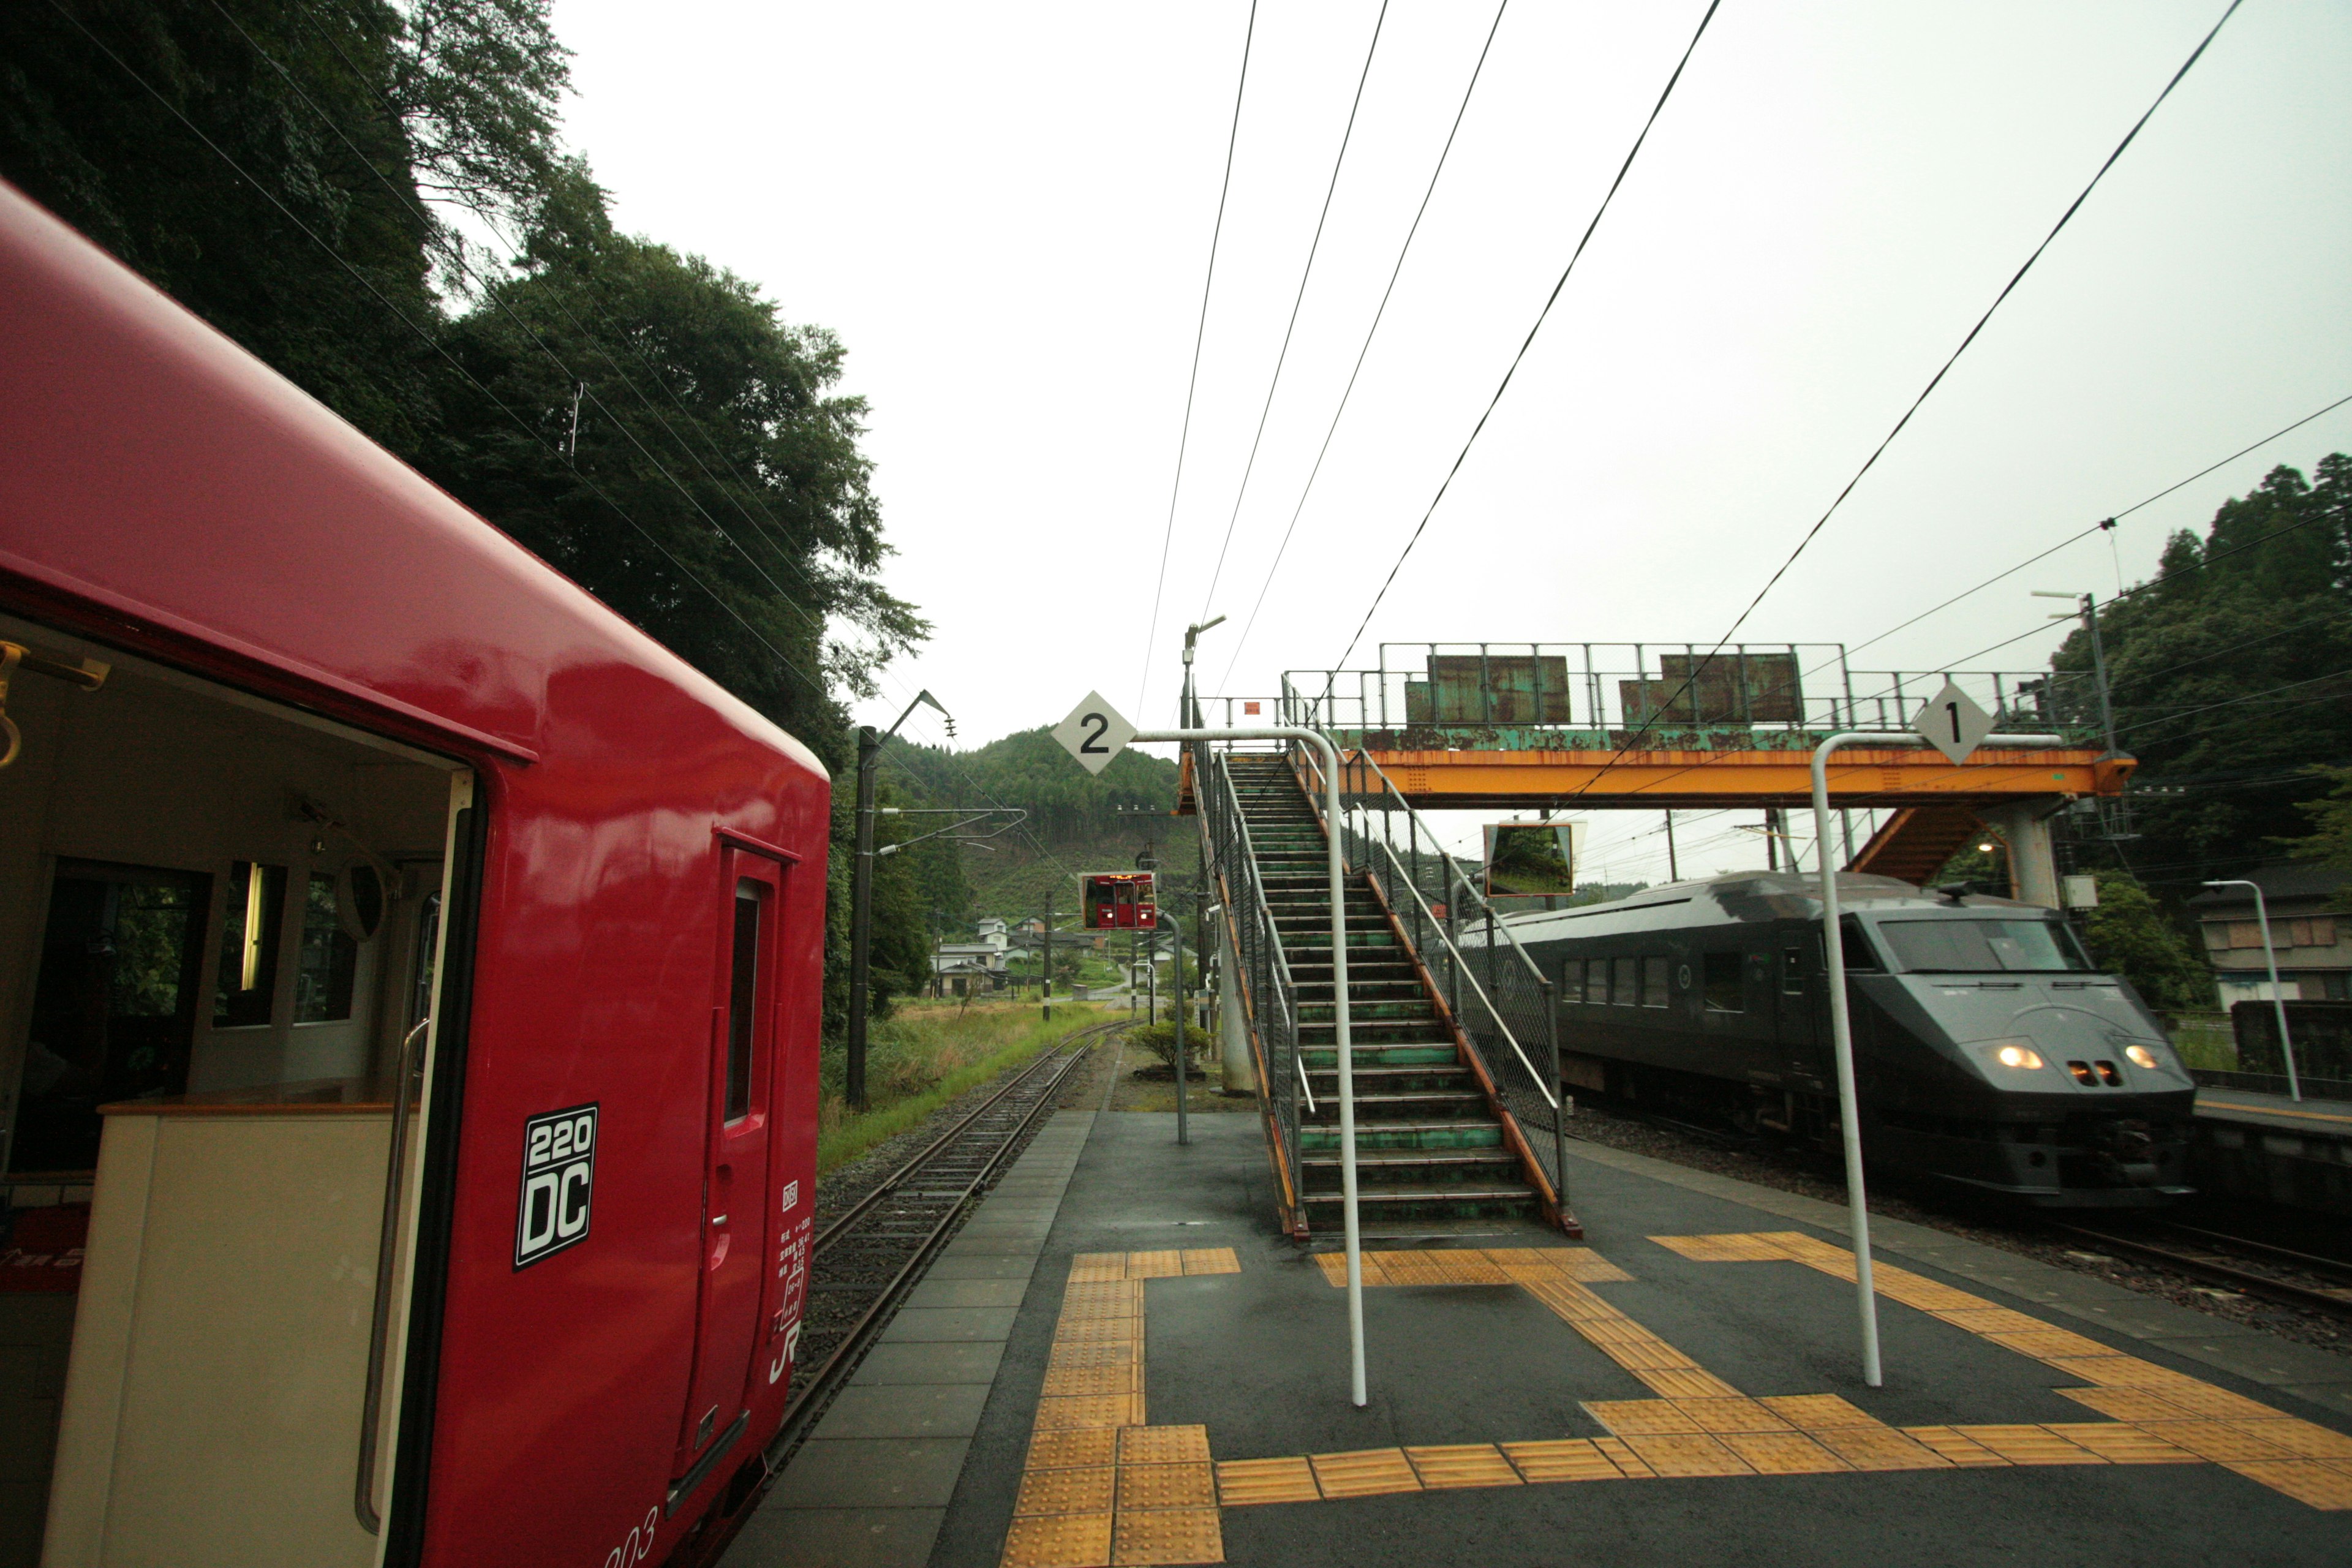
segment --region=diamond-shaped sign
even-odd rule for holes
[[[1090,773],[1098,774],[1130,742],[1137,731],[1097,692],[1091,692],[1051,733]]]
[[[1915,716],[1910,727],[1945,754],[1955,766],[1962,764],[1995,727],[1995,720],[1948,678],[1946,684]]]

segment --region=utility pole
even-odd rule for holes
[[[877,733],[871,725],[859,727],[856,785],[849,1009],[845,1067],[848,1104],[855,1112],[867,1108],[866,1082],[872,899],[877,777],[882,743],[904,723],[918,705],[928,705],[946,716],[944,707],[926,689],[920,691],[887,731]]]
[[[2072,614],[2079,616],[2090,636],[2095,685],[2106,748],[2105,754],[2111,758],[2119,754],[2102,640],[2096,616],[2095,595],[2087,592],[2078,594],[2034,590],[2031,596],[2075,600],[2078,608]],[[2052,615],[2051,619],[2068,618],[2068,613]]]
[[[1768,869],[1777,871],[1780,866],[1780,838],[1782,831],[1780,812],[1778,807],[1767,806],[1764,811],[1768,857]]]
[[[1173,936],[1179,998],[1174,1012],[1174,1065],[1178,1123],[1179,1146],[1190,1144],[1187,1114],[1187,1074],[1184,1006],[1181,997],[1182,948],[1181,919],[1162,913],[1156,916],[1156,921],[1164,924]]]
[[[1053,879],[1049,877],[1045,902],[1043,962],[1041,971],[1041,999],[1044,1020],[1051,1022],[1052,938],[1054,928]]]
[[[1666,808],[1664,815],[1665,820],[1664,828],[1669,858],[1670,881],[1679,881],[1678,862],[1674,834],[1674,821],[1672,808]]]

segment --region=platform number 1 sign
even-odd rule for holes
[[[526,1122],[514,1265],[518,1270],[588,1238],[599,1106],[592,1103],[534,1116]]]
[[[1944,753],[1955,766],[1961,765],[1995,727],[1995,720],[1948,678],[1946,684],[1914,717],[1911,728]]]
[[[1097,692],[1092,692],[1052,731],[1054,736],[1090,773],[1098,774],[1131,742],[1137,731]]]

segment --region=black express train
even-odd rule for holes
[[[1842,875],[1843,939],[1865,1153],[1874,1170],[1906,1172],[2050,1207],[2158,1205],[2186,1193],[2188,1129],[2196,1089],[2153,1016],[2126,981],[2095,971],[2058,913],[2009,900],[1931,894],[1887,877]],[[1743,1128],[1834,1142],[1837,1100],[1817,882],[1807,876],[1754,873],[1659,887],[1609,904],[1510,917],[1511,930],[1560,989],[1563,1074],[1569,1084],[1670,1110],[1726,1117]]]

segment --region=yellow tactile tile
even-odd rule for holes
[[[2037,1466],[2105,1463],[2100,1455],[2072,1442],[2046,1426],[2024,1424],[1958,1425],[1953,1430],[2020,1466]]]
[[[1055,1340],[1049,1350],[1049,1365],[1058,1368],[1074,1368],[1135,1365],[1140,1363],[1142,1341],[1138,1337],[1096,1341]]]
[[[1113,1506],[1116,1471],[1108,1468],[1031,1469],[1024,1471],[1013,1512],[1017,1515],[1107,1514]]]
[[[1216,1500],[1213,1467],[1207,1462],[1163,1464],[1121,1464],[1117,1470],[1117,1511],[1122,1516],[1131,1510],[1189,1508],[1214,1508]]]
[[[1241,1271],[1234,1249],[1230,1247],[1182,1249],[1181,1261],[1184,1276],[1235,1274]]]
[[[1122,1428],[1118,1434],[1118,1462],[1123,1466],[1179,1463],[1208,1463],[1211,1458],[1206,1427],[1200,1425],[1173,1425],[1170,1426],[1137,1426]]]
[[[1130,1252],[1126,1255],[1126,1277],[1130,1279],[1180,1277],[1183,1272],[1181,1250],[1177,1249]]]
[[[1902,1427],[1905,1434],[1958,1467],[2006,1467],[2012,1461],[1976,1442],[1957,1429],[1948,1426]]]
[[[2184,1420],[2199,1414],[2173,1398],[2145,1388],[2056,1388],[2056,1394],[2119,1421]],[[2256,1411],[2270,1414],[2264,1407],[2255,1406]]]
[[[1224,1563],[1220,1516],[1215,1507],[1129,1512],[1122,1510],[1115,1519],[1110,1563],[1119,1568],[1141,1568],[1145,1565],[1213,1563]]]
[[[1015,1517],[1007,1532],[1001,1568],[1106,1568],[1110,1562],[1112,1519],[1108,1511],[1100,1514]]]
[[[2097,1357],[2114,1354],[2112,1348],[2086,1337],[2066,1331],[2045,1327],[2027,1331],[1998,1331],[1982,1335],[1989,1342],[2035,1359]]]
[[[1063,1397],[1046,1397],[1040,1400],[1034,1428],[1040,1432],[1090,1427],[1115,1427],[1139,1424],[1140,1401],[1130,1394],[1116,1394]]]
[[[1799,1474],[1849,1470],[1852,1467],[1808,1436],[1791,1431],[1738,1432],[1722,1434],[1718,1440],[1759,1474]]]
[[[2197,1462],[2197,1457],[2153,1433],[2126,1423],[2044,1423],[2047,1430],[2113,1464],[2163,1464]]]
[[[1044,1379],[1043,1394],[1051,1397],[1129,1394],[1134,1392],[1138,1366],[1112,1366],[1084,1368],[1049,1368]]]
[[[1621,1366],[1634,1372],[1696,1368],[1690,1358],[1666,1342],[1653,1336],[1638,1339],[1614,1339],[1605,1341],[1588,1333],[1601,1352]],[[1575,1327],[1583,1331],[1593,1325],[1579,1323]]]
[[[2248,1461],[2229,1463],[2226,1468],[2317,1510],[2335,1510],[2352,1509],[2352,1467],[2326,1460],[2298,1459],[2283,1461]]]
[[[1073,1256],[1069,1279],[1072,1283],[1124,1280],[1127,1277],[1127,1255],[1123,1253],[1106,1254],[1077,1254]]]
[[[1948,1468],[1953,1462],[1893,1427],[1835,1426],[1813,1428],[1809,1435],[1857,1469],[1868,1471]]]
[[[2130,1356],[2112,1353],[2095,1356],[2039,1358],[2055,1369],[2100,1386],[2163,1388],[2180,1386],[2207,1386],[2182,1373]]]
[[[1751,1474],[1751,1469],[1738,1455],[1716,1438],[1703,1434],[1661,1434],[1627,1436],[1625,1444],[1660,1477],[1675,1478]]]
[[[1112,1343],[1139,1340],[1142,1331],[1139,1318],[1130,1315],[1097,1319],[1083,1317],[1066,1318],[1058,1322],[1054,1336],[1055,1344]]]
[[[1786,1260],[1790,1256],[1776,1240],[1762,1235],[1729,1234],[1684,1237],[1652,1236],[1648,1239],[1691,1260],[1709,1262]]]
[[[1115,1429],[1096,1428],[1037,1432],[1034,1435],[1024,1468],[1029,1470],[1063,1468],[1110,1467],[1116,1460],[1118,1433]]]
[[[1952,1325],[1978,1334],[2032,1332],[2047,1329],[2047,1324],[2025,1314],[2004,1308],[1984,1306],[1973,1308],[1936,1311],[1933,1315]]]
[[[1521,1478],[1496,1446],[1489,1444],[1409,1447],[1403,1452],[1427,1490],[1521,1485]]]
[[[1585,1283],[1631,1281],[1633,1276],[1598,1254],[1586,1249],[1580,1249],[1567,1255],[1566,1260],[1559,1266],[1559,1270],[1571,1279]]]
[[[2284,1418],[2281,1412],[2246,1397],[2206,1384],[2185,1384],[2144,1391],[2197,1418],[2229,1420],[2273,1420]]]
[[[1678,1408],[1696,1422],[1698,1430],[1715,1434],[1790,1431],[1792,1425],[1758,1402],[1744,1396],[1683,1399],[1675,1402]]]
[[[1654,1392],[1664,1397],[1679,1401],[1743,1397],[1733,1385],[1704,1369],[1691,1367],[1637,1370],[1634,1375]]]
[[[1281,1458],[1219,1462],[1214,1468],[1221,1504],[1231,1506],[1319,1500],[1321,1494],[1306,1457]]]
[[[1644,1479],[1654,1477],[1656,1473],[1622,1439],[1614,1437],[1602,1437],[1591,1440],[1595,1450],[1616,1465],[1622,1474],[1631,1479]]]
[[[1500,1444],[1499,1447],[1529,1483],[1622,1479],[1623,1472],[1589,1439],[1577,1438]]]
[[[1704,1430],[1696,1418],[1673,1403],[1665,1400],[1628,1400],[1617,1401],[1581,1402],[1587,1412],[1614,1434],[1622,1436],[1638,1434],[1694,1434]]]
[[[1345,1498],[1421,1490],[1420,1481],[1400,1447],[1309,1456],[1321,1491],[1326,1498]]]
[[[2265,1413],[2270,1418],[2247,1420],[2237,1423],[2242,1429],[2288,1449],[2300,1457],[2335,1460],[2340,1463],[2352,1460],[2352,1436],[2299,1419]]]
[[[2146,1431],[2205,1459],[2224,1463],[2279,1460],[2305,1458],[2261,1429],[2273,1424],[2210,1421],[2148,1422],[2137,1423]]]
[[[1759,1402],[1800,1429],[1808,1431],[1842,1427],[1880,1427],[1884,1424],[1836,1394],[1766,1396]]]

